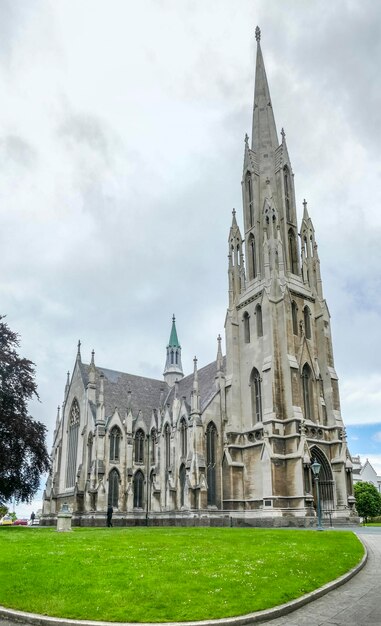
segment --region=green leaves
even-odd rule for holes
[[[356,499],[356,506],[358,514],[365,519],[365,523],[368,517],[375,517],[381,514],[381,495],[372,483],[364,482],[359,482],[353,486]]]
[[[28,413],[28,403],[31,398],[38,397],[35,376],[34,365],[30,360],[19,357],[17,350],[19,343],[18,335],[12,331],[4,321],[4,317],[0,315],[0,504],[13,498],[17,501],[29,501],[37,491],[41,474],[49,470],[50,464],[45,442],[46,436],[46,427],[40,422],[34,420]]]

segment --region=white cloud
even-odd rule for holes
[[[373,440],[377,442],[381,443],[381,431],[379,431],[375,433],[374,434],[372,437]]]
[[[8,0],[0,25],[0,242],[2,254],[1,306],[12,329],[22,334],[21,352],[36,362],[41,404],[33,404],[33,413],[52,428],[63,392],[66,371],[73,366],[78,338],[83,339],[83,359],[88,360],[94,347],[98,364],[136,373],[161,376],[172,313],[176,313],[184,367],[189,373],[195,353],[201,366],[215,358],[217,333],[222,333],[227,302],[226,243],[233,205],[240,217],[243,136],[250,131],[254,67],[253,60],[255,24],[262,27],[262,44],[278,130],[284,125],[293,168],[299,209],[306,196],[319,244],[324,291],[332,317],[335,362],[341,383],[342,414],[347,424],[377,423],[381,414],[381,367],[378,356],[381,344],[380,247],[381,163],[376,129],[380,127],[381,84],[378,80],[381,54],[377,25],[381,19],[381,4],[366,0],[359,5],[348,1],[303,3],[293,0],[283,3],[220,0],[217,13],[213,2],[142,1],[136,4],[115,0],[106,4],[97,0],[56,2]]]

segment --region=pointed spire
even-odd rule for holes
[[[253,115],[252,142],[252,150],[258,153],[261,148],[268,152],[274,150],[278,147],[278,138],[266,74],[260,43],[260,30],[258,25],[255,32],[257,44],[256,71],[255,76],[254,104]]]
[[[174,385],[176,380],[182,379],[184,375],[183,373],[181,359],[181,346],[178,339],[175,320],[175,315],[172,316],[172,324],[170,336],[166,351],[166,362],[163,375],[165,380],[170,387]]]
[[[77,361],[81,362],[81,342],[79,339],[77,347]]]
[[[91,357],[91,359],[89,371],[89,385],[93,387],[95,390],[96,374],[95,362],[94,358],[95,354],[94,350],[92,350]]]
[[[177,334],[176,326],[175,321],[175,316],[173,313],[172,321],[172,325],[168,346],[171,347],[175,348],[179,348],[182,346],[180,346]]]
[[[199,390],[198,377],[197,364],[197,360],[196,355],[193,360],[194,364],[193,383],[191,395],[191,414],[200,414],[200,399]]]
[[[309,216],[307,206],[307,202],[304,198],[303,203],[303,208],[304,206],[303,215],[303,220],[305,220],[307,222],[309,220]]]

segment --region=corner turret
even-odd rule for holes
[[[184,375],[183,372],[181,360],[181,347],[178,339],[175,321],[175,317],[173,314],[172,322],[172,326],[169,341],[166,350],[167,351],[165,368],[163,374],[165,382],[172,388],[176,381],[182,379]]]

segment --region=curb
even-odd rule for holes
[[[352,578],[365,566],[368,558],[368,553],[366,547],[359,537],[365,552],[363,557],[359,564],[345,574],[310,593],[304,595],[297,599],[270,609],[251,613],[241,616],[211,620],[176,622],[165,622],[165,626],[245,626],[251,624],[265,622],[286,615],[307,604],[321,597],[349,581]],[[0,618],[4,619],[13,624],[30,624],[34,626],[159,626],[160,623],[128,622],[112,622],[89,620],[79,620],[51,617],[10,609],[0,606]]]

